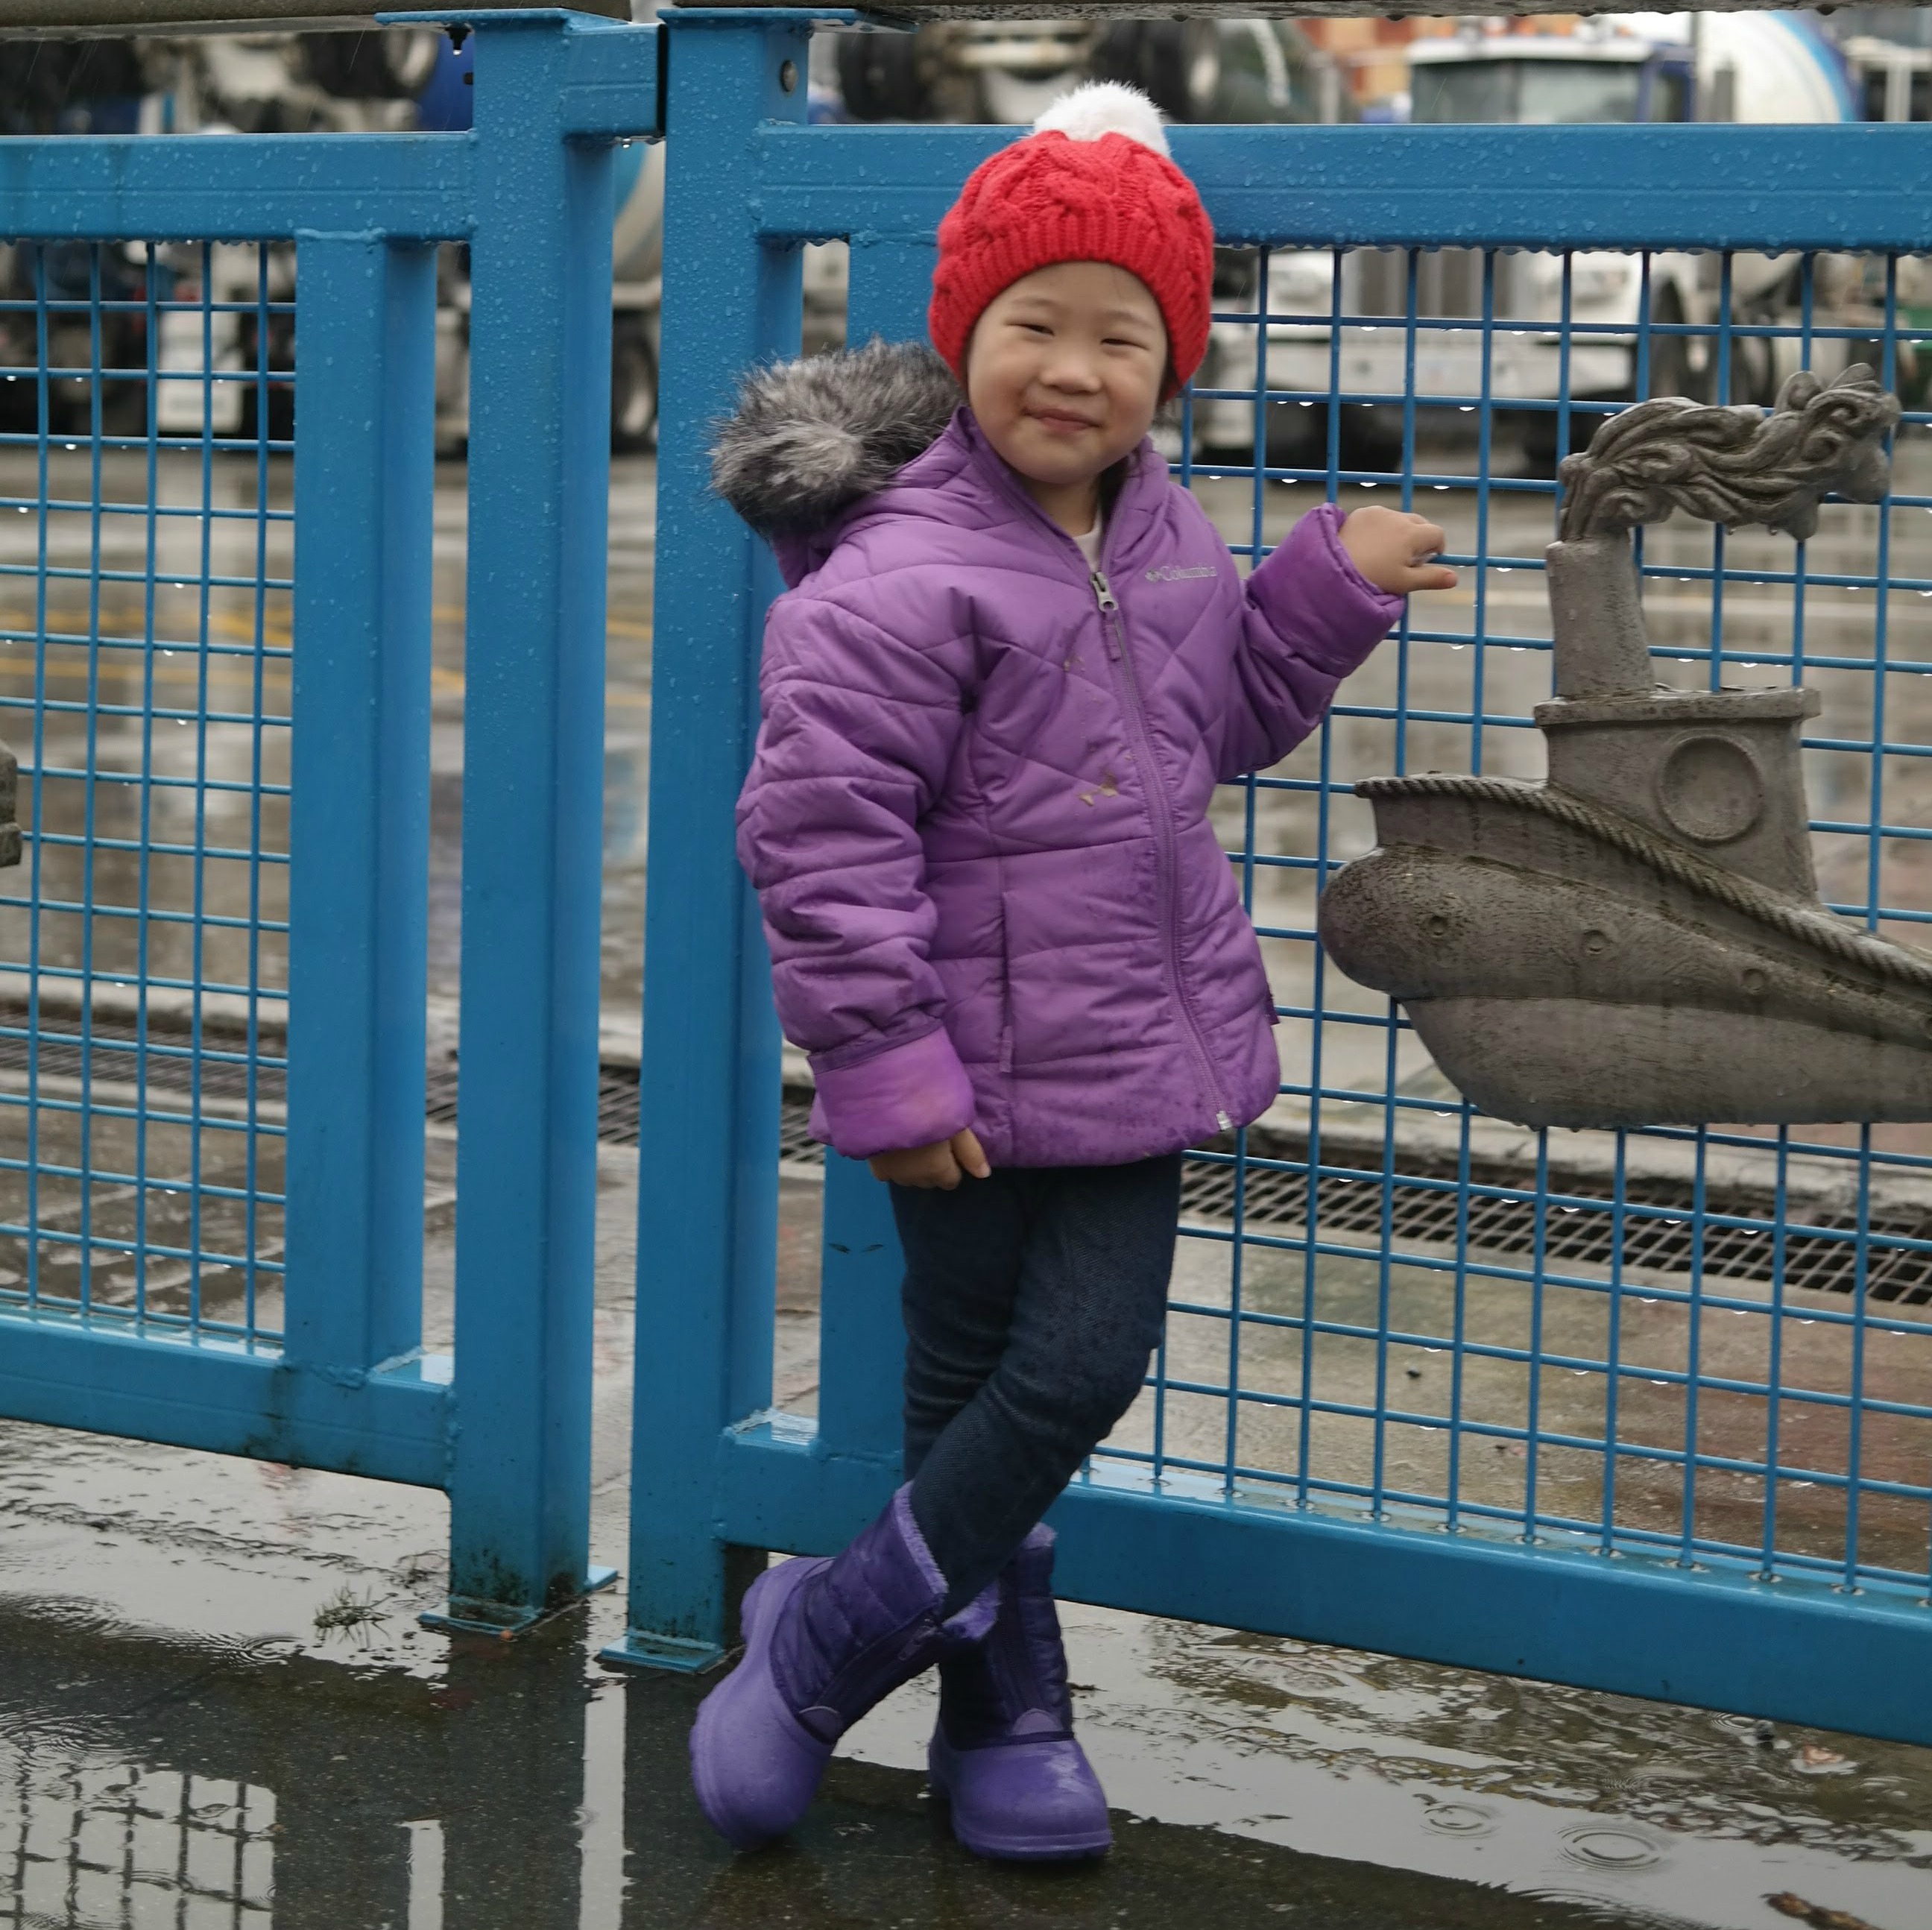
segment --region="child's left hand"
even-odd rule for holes
[[[1429,560],[1447,544],[1445,531],[1420,515],[1376,506],[1358,509],[1345,518],[1340,530],[1340,540],[1357,570],[1370,584],[1387,594],[1406,594],[1416,590],[1453,588],[1458,580],[1454,569]]]

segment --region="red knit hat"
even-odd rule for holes
[[[964,385],[967,350],[974,326],[990,302],[1015,282],[1041,268],[1067,261],[1094,260],[1114,264],[1138,278],[1154,296],[1165,320],[1174,374],[1168,394],[1192,376],[1205,353],[1210,326],[1214,246],[1211,226],[1193,185],[1171,160],[1158,112],[1144,94],[1117,83],[1092,83],[1065,95],[1036,122],[1034,131],[991,157],[975,170],[940,225],[928,328],[935,350]]]

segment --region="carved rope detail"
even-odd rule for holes
[[[1563,542],[1614,534],[1667,520],[1676,509],[1728,527],[1759,524],[1803,540],[1816,531],[1819,500],[1832,492],[1850,501],[1877,502],[1886,492],[1888,468],[1883,441],[1900,419],[1900,405],[1864,365],[1853,365],[1828,387],[1808,371],[1795,374],[1786,381],[1774,410],[1700,406],[1680,398],[1659,398],[1638,404],[1606,420],[1586,449],[1566,458],[1558,472],[1565,491],[1559,533]]]
[[[1371,799],[1411,796],[1471,796],[1542,814],[1613,846],[1654,872],[1708,896],[1801,944],[1820,947],[1837,957],[1889,980],[1932,991],[1932,956],[1862,934],[1821,909],[1811,909],[1670,843],[1631,820],[1562,791],[1513,780],[1481,776],[1432,774],[1363,779],[1353,787],[1357,795]]]

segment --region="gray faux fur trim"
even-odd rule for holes
[[[941,434],[962,397],[950,372],[928,347],[874,339],[860,348],[769,366],[749,374],[741,387],[734,414],[718,427],[712,445],[712,482],[715,490],[764,536],[808,536],[854,503],[883,488]]]

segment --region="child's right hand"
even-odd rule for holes
[[[956,1190],[964,1174],[982,1179],[989,1177],[991,1169],[974,1133],[966,1128],[947,1139],[921,1147],[888,1152],[873,1157],[868,1163],[875,1178],[914,1188]]]

